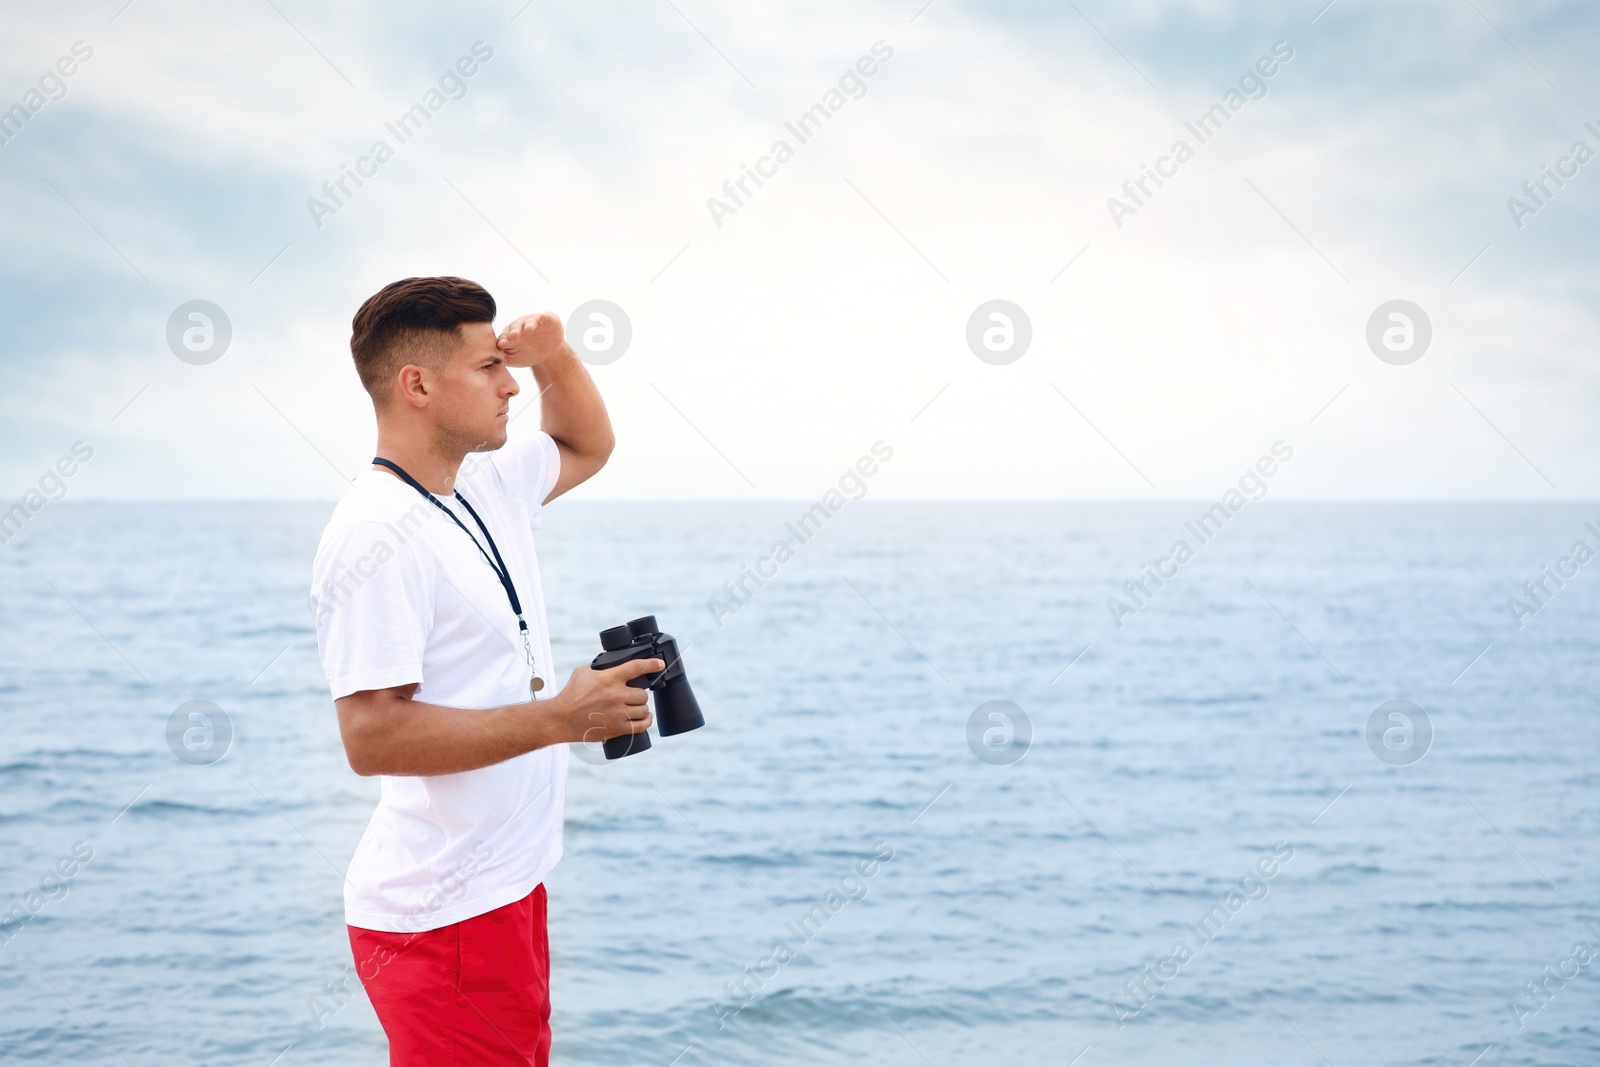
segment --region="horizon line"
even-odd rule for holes
[[[1378,504],[1504,505],[1518,504],[1580,505],[1600,503],[1600,497],[1578,498],[1519,497],[1276,497],[1247,499],[1247,504],[1373,505]],[[1072,504],[1117,505],[1219,504],[1215,497],[1165,497],[1149,499],[1092,497],[969,498],[909,498],[871,499],[847,498],[848,504],[909,505],[949,504],[988,505],[1051,505]],[[337,505],[339,497],[205,497],[183,498],[159,497],[89,497],[49,500],[48,504],[192,505],[196,504]],[[754,499],[726,497],[643,497],[635,498],[566,499],[564,503],[586,505],[691,504],[794,505],[806,506],[823,503],[816,498],[780,497]]]

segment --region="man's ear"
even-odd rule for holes
[[[403,400],[412,407],[419,408],[426,406],[429,397],[431,382],[425,369],[415,364],[406,364],[399,370],[396,380],[396,391]]]

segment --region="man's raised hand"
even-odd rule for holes
[[[562,322],[558,316],[548,311],[520,317],[506,326],[497,339],[497,346],[509,367],[532,367],[543,363],[566,347]]]

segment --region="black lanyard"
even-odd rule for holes
[[[536,692],[544,687],[537,673],[528,633],[529,629],[509,570],[484,522],[468,501],[456,490],[453,495],[466,509],[482,532],[488,545],[487,551],[459,517],[396,463],[380,457],[374,457],[373,463],[387,468],[392,471],[449,517],[473,542],[495,573],[505,591],[518,623],[530,667],[534,669],[534,676],[529,687]]]

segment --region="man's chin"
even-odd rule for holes
[[[507,430],[502,426],[497,432],[479,441],[468,451],[476,453],[489,452],[498,450],[506,445],[508,438]]]

